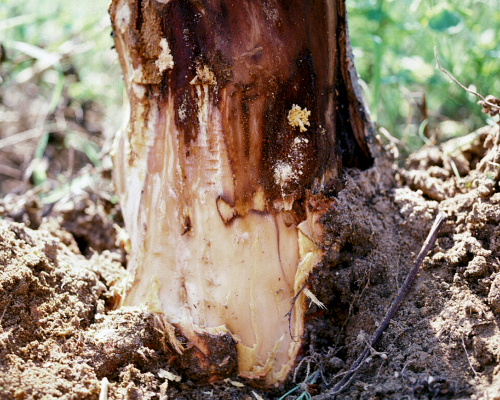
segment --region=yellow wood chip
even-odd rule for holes
[[[224,382],[229,383],[234,386],[240,388],[245,386],[245,385],[239,382],[231,380],[232,379],[226,378],[224,381]]]

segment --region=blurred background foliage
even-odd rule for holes
[[[402,154],[417,150],[426,142],[439,142],[468,133],[486,124],[495,123],[481,112],[481,107],[476,104],[478,99],[466,92],[454,83],[442,72],[435,68],[434,46],[437,47],[441,66],[451,72],[461,83],[485,96],[490,94],[500,98],[500,0],[494,0],[391,0],[347,0],[349,26],[356,66],[362,80],[362,89],[378,127],[384,128],[404,145]]]
[[[0,40],[1,48],[0,83],[0,194],[14,190],[19,192],[48,181],[72,182],[76,171],[86,165],[97,167],[108,166],[112,137],[121,124],[123,86],[120,67],[114,49],[107,9],[109,0],[28,0],[22,1],[0,0]],[[495,123],[482,114],[475,98],[460,88],[435,67],[434,46],[438,49],[442,66],[447,69],[466,86],[485,95],[500,95],[500,0],[347,0],[351,40],[363,91],[383,141],[395,143],[402,157],[428,143],[437,143],[472,131],[487,123]],[[23,181],[23,187],[15,186],[18,181]]]
[[[0,35],[5,51],[2,67],[2,78],[18,84],[26,83],[30,78],[38,77],[41,88],[40,95],[51,99],[59,83],[59,72],[64,75],[63,86],[73,101],[82,103],[95,100],[105,106],[111,105],[115,107],[121,103],[123,86],[121,82],[121,71],[117,62],[116,53],[112,50],[113,42],[108,14],[108,0],[26,0],[21,2],[10,0],[0,0]]]
[[[108,11],[108,0],[28,0],[22,1],[0,0],[0,42],[1,46],[0,85],[0,195],[11,193],[22,193],[36,186],[43,200],[43,193],[50,194],[47,201],[53,201],[68,193],[69,189],[80,182],[82,187],[88,184],[88,180],[81,171],[86,167],[87,175],[93,175],[96,182],[99,176],[97,172],[111,169],[110,152],[112,139],[122,122],[121,112],[123,92],[122,73],[114,50]]]

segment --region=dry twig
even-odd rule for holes
[[[105,377],[104,377],[101,382],[101,388],[99,398],[99,400],[107,400],[108,398],[108,394],[109,382],[107,378]]]
[[[0,139],[0,150],[10,146],[15,145],[28,140],[38,138],[48,132],[58,130],[57,124],[50,124],[43,127],[30,129],[22,132],[17,133],[7,137]]]
[[[409,273],[399,293],[384,319],[363,352],[354,363],[349,370],[339,382],[329,391],[320,395],[312,397],[312,400],[325,400],[330,399],[334,396],[339,394],[345,390],[350,384],[358,370],[361,366],[370,352],[370,349],[375,346],[395,314],[406,297],[412,285],[416,278],[420,268],[427,254],[436,241],[439,232],[444,222],[446,217],[443,213],[439,213],[436,218],[432,227],[417,257],[415,264]]]
[[[469,355],[466,348],[463,335],[462,334],[461,340],[463,348],[465,352],[468,363],[470,367],[476,378],[478,377],[478,375],[473,366],[470,360]]]
[[[435,45],[434,49],[435,57],[438,69],[443,72],[453,81],[463,89],[467,92],[476,96],[482,101],[478,102],[483,108],[483,112],[488,114],[492,117],[500,112],[500,100],[493,96],[489,95],[485,98],[479,93],[468,88],[461,83],[447,70],[441,67],[439,60],[437,51],[437,47]]]

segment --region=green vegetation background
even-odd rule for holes
[[[442,72],[437,69],[433,52],[436,45],[442,67],[450,71],[461,83],[485,96],[489,94],[500,97],[500,0],[444,0],[347,0],[349,15],[348,19],[356,66],[361,77],[365,97],[369,103],[373,117],[379,127],[384,127],[395,137],[401,139],[407,147],[406,151],[415,151],[427,140],[422,133],[427,125],[430,138],[434,135],[438,142],[468,133],[493,121],[481,113],[481,108],[476,104],[478,99],[466,92],[454,83]],[[426,98],[427,118],[420,112],[423,94]]]
[[[465,85],[483,94],[500,95],[500,32],[500,0],[465,1],[397,0],[347,0],[351,40],[364,94],[378,127],[383,127],[393,136],[403,141],[408,152],[420,148],[427,139],[423,134],[426,127],[428,138],[433,136],[439,141],[467,133],[487,123],[494,123],[481,113],[475,98],[461,89],[435,68],[434,45],[438,50],[442,65]],[[46,0],[4,1],[0,2],[0,41],[5,51],[0,70],[2,85],[22,84],[28,79],[35,79],[40,88],[39,95],[44,96],[54,109],[63,92],[76,108],[87,101],[97,101],[104,109],[110,123],[119,126],[123,89],[120,70],[113,46],[107,14],[108,0]],[[421,107],[424,94],[426,101],[426,111]],[[33,73],[35,67],[43,67],[41,73]]]
[[[55,102],[61,91],[65,91],[76,104],[95,100],[105,107],[111,107],[116,113],[122,103],[123,87],[116,52],[112,50],[113,42],[107,9],[109,0],[27,0],[23,1],[11,0],[0,0],[0,42],[3,46],[4,54],[0,75],[4,85],[25,84],[31,72],[41,88],[40,94]],[[33,67],[41,72],[32,73]]]

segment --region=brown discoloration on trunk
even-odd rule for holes
[[[138,304],[151,294],[151,278],[158,278],[161,287],[158,296],[168,320],[203,327],[225,326],[237,339],[241,376],[265,378],[269,384],[284,379],[300,347],[291,338],[302,334],[305,300],[302,294],[291,317],[292,332],[288,332],[288,322],[284,315],[289,311],[290,301],[305,283],[308,274],[323,256],[321,217],[334,201],[324,196],[340,190],[342,166],[367,168],[373,162],[365,140],[371,128],[356,85],[345,24],[344,3],[340,0],[270,0],[266,1],[188,0],[154,1],[114,0],[110,8],[118,53],[123,66],[130,106],[130,115],[126,132],[118,140],[115,160],[116,182],[132,243],[130,267],[136,275],[125,303]],[[212,368],[202,362],[208,372]]]
[[[193,153],[191,146],[199,131],[198,113],[200,97],[191,83],[201,68],[207,68],[215,75],[215,82],[210,86],[209,99],[223,114],[223,133],[235,186],[224,196],[244,208],[260,187],[265,191],[267,208],[275,200],[283,197],[283,188],[278,188],[274,177],[276,165],[293,163],[301,172],[285,187],[285,194],[300,198],[303,188],[318,188],[324,177],[338,179],[342,164],[367,168],[371,161],[365,138],[367,132],[363,106],[352,89],[343,5],[324,1],[306,2],[299,0],[283,2],[230,1],[171,1],[165,4],[152,0],[130,3],[132,18],[124,39],[135,66],[142,65],[142,84],[146,84],[146,97],[156,99],[159,109],[171,96],[174,100],[175,123],[183,139],[185,163],[189,163]],[[310,124],[305,133],[289,125],[287,114],[294,104],[311,111]],[[167,38],[175,66],[161,75],[155,63],[159,55],[161,38]],[[294,149],[294,140],[301,139],[300,150]],[[111,7],[112,16],[116,15],[117,1]]]

